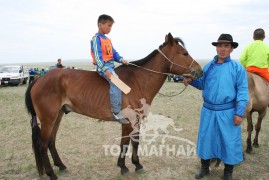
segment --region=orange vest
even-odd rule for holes
[[[104,38],[99,37],[101,45],[102,55],[102,60],[103,58],[104,62],[107,62],[112,59],[113,59],[113,55],[112,46],[111,40],[108,38],[106,39],[102,39]],[[93,59],[93,64],[96,64],[96,62],[94,54],[92,50],[91,51],[91,55]]]

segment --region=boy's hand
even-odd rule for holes
[[[122,62],[123,64],[128,65],[129,62],[127,60],[123,59]]]
[[[106,78],[110,79],[112,74],[110,70],[109,72],[108,68],[104,73],[106,77]]]

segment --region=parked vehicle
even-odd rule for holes
[[[26,84],[29,78],[29,74],[28,69],[26,66],[14,65],[10,65],[12,66],[4,66],[0,68],[0,83],[1,85],[5,84],[12,85],[17,85],[21,84],[19,83]]]
[[[176,82],[183,82],[184,77],[179,75],[174,75],[173,79],[175,83]]]
[[[57,68],[56,65],[52,65],[54,66],[50,66],[48,69],[49,72],[51,70]]]
[[[48,70],[49,71],[54,69],[58,67],[55,65],[53,65],[49,67]],[[66,68],[66,66],[63,66],[63,68]]]

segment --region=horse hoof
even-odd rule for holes
[[[121,175],[125,176],[129,176],[130,174],[129,169],[128,168],[125,168],[121,169]]]
[[[246,153],[250,154],[252,152],[252,148],[247,148],[246,151]]]
[[[137,172],[135,173],[142,174],[146,172],[142,167],[142,169],[138,169],[134,170]]]
[[[127,176],[126,177],[131,175],[129,171],[127,172],[123,172],[125,173],[121,172],[122,177],[123,176]]]
[[[253,142],[253,147],[258,148],[259,146],[258,142],[257,144],[255,144]]]
[[[57,173],[61,174],[65,174],[68,173],[68,170],[66,169],[62,170],[58,170],[60,171]]]
[[[140,163],[136,165],[135,171],[137,172],[144,169],[143,168],[143,167]]]
[[[68,168],[64,165],[59,167],[59,171],[63,171],[67,169]]]
[[[57,180],[59,178],[54,174],[50,176],[50,180]]]

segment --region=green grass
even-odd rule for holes
[[[67,171],[60,173],[57,168],[53,166],[55,172],[60,179],[148,179],[194,179],[194,175],[199,166],[199,158],[193,158],[186,159],[182,158],[161,156],[144,156],[140,157],[141,164],[144,166],[145,172],[140,174],[134,173],[134,168],[129,157],[126,158],[126,164],[130,171],[131,175],[127,177],[120,176],[120,170],[116,165],[118,157],[110,155],[105,157],[103,145],[119,145],[119,141],[115,139],[121,135],[121,128],[120,124],[112,122],[100,122],[95,119],[73,113],[64,116],[60,126],[56,143],[60,156],[68,169]],[[17,87],[0,87],[0,179],[39,179],[32,150],[31,138],[30,117],[27,113],[24,104],[24,95],[27,85],[22,85]],[[170,127],[168,129],[171,135],[183,137],[188,139],[193,142],[196,142],[198,130],[200,111],[202,104],[201,92],[189,86],[182,94],[174,97],[166,97],[158,94],[155,98],[152,104],[152,113],[156,114],[160,113],[173,119],[176,127],[184,128],[180,133],[175,131]],[[268,114],[264,119],[259,139],[260,147],[254,148],[252,154],[245,154],[246,160],[241,164],[235,167],[234,174],[234,179],[268,179],[269,173],[269,151],[268,142],[269,131]],[[171,82],[166,82],[160,91],[165,94],[173,94],[179,92],[184,88],[182,84]],[[220,168],[212,170],[210,176],[204,179],[220,179],[223,172],[223,164]],[[242,126],[242,131],[244,151],[246,147],[246,119]],[[169,143],[174,144],[173,140],[168,140]],[[40,179],[49,179],[45,176]],[[157,143],[161,144],[159,138]]]

